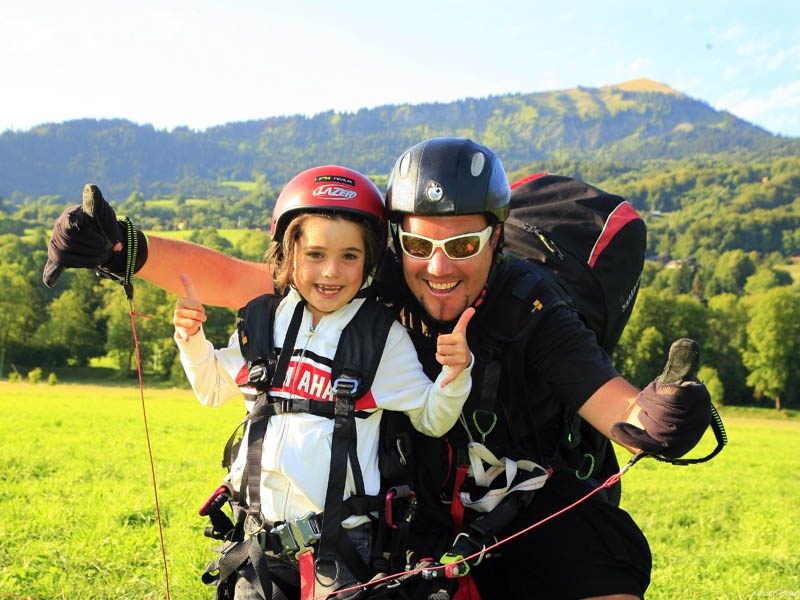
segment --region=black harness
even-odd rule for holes
[[[221,512],[222,502],[208,508],[207,513],[212,520],[211,536],[227,540],[220,557],[209,565],[203,577],[205,584],[218,584],[218,598],[225,598],[237,573],[250,581],[266,600],[270,600],[272,587],[265,552],[291,560],[310,549],[314,551],[316,576],[334,580],[338,573],[337,554],[359,581],[368,581],[376,570],[385,570],[390,566],[383,561],[384,527],[378,527],[371,565],[367,565],[341,527],[342,521],[352,515],[379,514],[380,522],[402,516],[401,510],[392,516],[392,504],[412,496],[407,486],[393,487],[376,496],[367,496],[357,455],[356,418],[370,416],[371,412],[355,410],[355,403],[371,388],[395,314],[372,296],[367,296],[356,314],[343,330],[331,368],[333,402],[304,398],[286,399],[272,396],[269,390],[284,383],[302,319],[305,302],[301,300],[296,306],[280,353],[276,352],[273,338],[274,316],[282,297],[266,294],[253,300],[238,312],[237,327],[240,347],[246,362],[248,381],[243,386],[257,391],[253,408],[225,445],[223,464],[229,468],[238,450],[235,438],[241,427],[248,427],[247,459],[241,489],[231,503],[236,525]],[[260,495],[262,446],[269,418],[275,414],[306,412],[334,420],[328,481],[324,511],[318,515],[310,514],[289,523],[266,524],[261,513]],[[342,502],[349,464],[357,493]],[[405,529],[387,522],[395,538]],[[391,546],[402,549],[403,541],[394,539]]]

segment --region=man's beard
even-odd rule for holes
[[[466,304],[455,318],[449,319],[443,319],[442,315],[445,309],[444,303],[437,303],[438,315],[431,312],[428,308],[425,302],[425,295],[422,293],[415,298],[420,315],[423,322],[438,333],[450,332],[455,325],[461,313],[469,307],[469,303]]]

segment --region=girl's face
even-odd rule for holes
[[[361,228],[355,223],[342,219],[329,219],[322,217],[313,217],[304,224],[302,233],[295,248],[293,283],[302,296],[306,299],[315,326],[324,315],[335,311],[351,301],[361,287],[365,260],[365,247]]]

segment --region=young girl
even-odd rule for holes
[[[333,505],[326,500],[337,419],[329,413],[273,411],[267,419],[260,450],[249,438],[257,428],[252,413],[260,414],[265,406],[329,406],[335,400],[330,371],[342,332],[365,302],[371,279],[387,242],[383,196],[369,179],[353,170],[331,165],[305,170],[290,181],[277,200],[272,219],[272,244],[265,259],[271,264],[275,289],[284,292],[273,318],[272,342],[286,377],[272,379],[261,396],[250,388],[254,378],[235,334],[226,348],[215,350],[203,335],[204,307],[195,299],[191,283],[186,281],[187,297],[178,299],[174,315],[175,337],[184,369],[201,404],[215,407],[244,392],[250,416],[241,446],[225,482],[235,501],[246,508],[245,532],[269,532],[276,523],[308,523],[308,514],[318,515]],[[454,425],[470,390],[471,357],[464,332],[474,309],[465,312],[452,334],[439,336],[437,358],[444,368],[433,384],[423,372],[411,340],[400,324],[392,321],[372,385],[355,403],[355,456],[346,472],[343,501],[355,494],[375,495],[379,492],[378,441],[382,408],[406,413],[417,430],[431,436],[441,436]],[[366,562],[370,558],[371,522],[366,514],[341,515],[341,528]],[[298,594],[295,557],[277,556],[267,550],[267,562],[272,580],[287,596]],[[340,556],[338,544],[334,568],[326,573],[316,570],[316,581],[332,591],[357,580],[351,573],[352,558]],[[252,560],[239,568],[244,575],[236,583],[236,599],[258,597],[259,581]],[[322,526],[321,547],[330,524],[312,517],[311,528]],[[245,472],[261,477],[257,486],[251,482]],[[261,457],[258,470],[252,471],[253,456]]]

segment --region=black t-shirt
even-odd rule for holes
[[[537,456],[524,457],[545,461],[553,456],[566,423],[565,414],[574,414],[591,395],[604,384],[618,375],[605,351],[599,347],[594,333],[586,327],[578,315],[568,304],[568,297],[545,273],[541,273],[561,302],[554,302],[525,340],[504,347],[496,411],[499,421],[505,416],[514,420],[527,411],[536,447],[520,448],[511,446],[499,423],[486,438],[486,444],[495,451],[517,454],[536,452]],[[504,297],[514,282],[525,275],[528,269],[538,269],[535,265],[522,265],[510,257],[503,257],[494,267],[481,302],[468,328],[468,341],[476,361],[472,372],[473,382],[472,391],[464,409],[464,420],[474,439],[489,427],[481,422],[487,416],[475,413],[480,405],[483,385],[484,360],[481,344],[498,315],[508,316],[508,299]],[[433,378],[442,367],[435,361],[436,335],[452,330],[452,323],[443,324],[429,321],[422,308],[410,295],[403,284],[405,292],[402,303],[406,322],[426,373]],[[447,437],[459,446],[468,439],[463,424],[456,424]],[[395,294],[400,292],[395,285]]]

